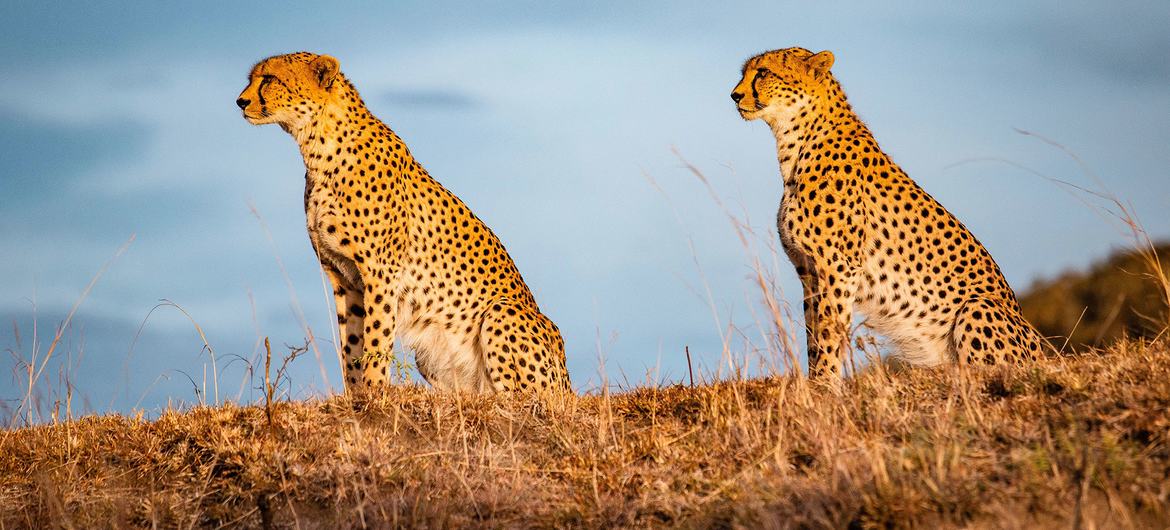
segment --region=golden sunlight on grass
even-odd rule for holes
[[[380,399],[357,404],[340,397],[320,402],[274,403],[271,424],[263,406],[224,406],[165,413],[155,421],[108,415],[0,433],[0,527],[385,527],[644,527],[648,526],[839,527],[917,526],[1034,527],[1159,527],[1170,524],[1170,356],[1167,343],[1128,342],[1105,351],[1048,360],[1026,370],[952,368],[891,373],[869,368],[838,387],[820,387],[797,377],[685,387],[654,388],[546,402],[508,396],[474,397],[399,386]]]

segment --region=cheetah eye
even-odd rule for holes
[[[765,68],[758,68],[757,71],[757,76],[762,75],[768,74],[772,74],[772,73],[769,69]]]

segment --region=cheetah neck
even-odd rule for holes
[[[308,124],[293,133],[302,155],[309,178],[321,178],[340,173],[347,160],[353,163],[353,157],[348,155],[357,151],[356,147],[376,131],[380,129],[378,120],[361,103],[354,94],[353,99],[347,98],[344,94],[340,97],[325,103]],[[358,105],[353,105],[352,101],[357,101]]]
[[[771,128],[776,140],[778,161],[785,188],[795,186],[802,171],[802,166],[813,163],[813,159],[806,154],[814,150],[815,146],[847,131],[861,131],[868,135],[868,131],[844,99],[843,95],[837,94],[838,98],[823,99],[805,108],[765,116],[764,119]]]
[[[795,169],[801,150],[805,143],[805,134],[801,131],[807,127],[793,112],[793,116],[785,116],[767,120],[776,140],[777,154],[781,175],[785,186],[789,186],[794,183],[795,175]]]

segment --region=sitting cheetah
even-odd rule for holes
[[[368,110],[354,87],[339,70],[339,62],[331,56],[301,52],[268,58],[252,67],[248,84],[236,101],[246,120],[255,125],[277,123],[297,141],[306,166],[305,209],[310,240],[333,285],[346,365],[346,389],[357,394],[387,384],[394,338],[401,338],[415,352],[418,372],[436,388],[480,392],[523,390],[570,390],[562,338],[555,324],[542,313],[499,239],[454,195],[433,179],[414,158],[399,137]]]
[[[761,53],[744,63],[741,80],[730,94],[744,120],[762,119],[771,127],[776,139],[784,190],[777,221],[782,244],[803,283],[809,369],[811,376],[839,375],[844,356],[849,353],[849,329],[855,307],[867,315],[869,325],[893,341],[897,348],[895,360],[909,365],[937,365],[948,361],[989,363],[1030,361],[1051,347],[1022,316],[1015,296],[990,254],[953,215],[926,193],[881,151],[870,131],[851,108],[830,70],[835,58],[829,50],[814,54],[801,47]]]

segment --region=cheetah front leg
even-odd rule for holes
[[[397,313],[397,305],[387,293],[379,292],[366,292],[365,297],[366,304],[362,310],[363,320],[362,332],[364,352],[358,360],[356,368],[361,372],[361,380],[367,390],[377,389],[389,384],[389,375],[392,368],[394,337]]]
[[[815,264],[813,272],[805,283],[806,287],[805,310],[809,373],[811,378],[839,377],[845,357],[850,354],[849,339],[853,310],[856,279],[851,269],[843,258],[831,255],[824,262]]]
[[[810,267],[805,261],[803,256],[794,256],[790,254],[790,258],[795,266],[797,274],[802,286],[802,305],[805,322],[806,340],[810,374],[812,369],[814,352],[816,348],[814,339],[816,335],[815,326],[817,310],[814,302],[817,293],[816,282],[816,276],[811,272]]]
[[[362,354],[363,334],[363,307],[362,292],[360,288],[349,286],[334,268],[326,265],[325,270],[332,284],[333,288],[342,356],[345,363],[345,390],[351,394],[357,393],[359,388],[358,384],[362,379],[362,371],[360,365],[360,361]],[[357,313],[352,309],[357,308]]]

